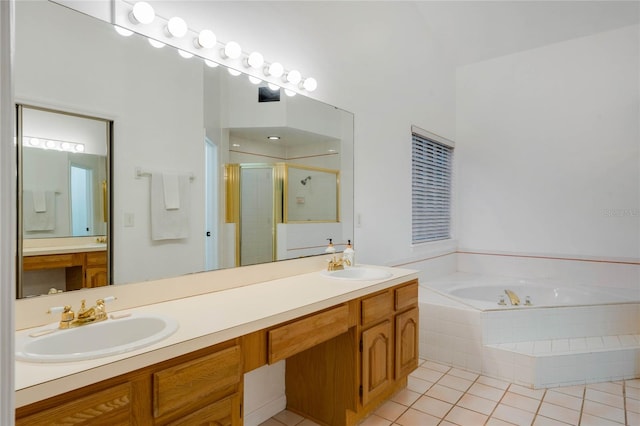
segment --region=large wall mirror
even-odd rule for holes
[[[245,75],[232,76],[224,66],[211,67],[198,57],[185,59],[171,46],[153,47],[146,37],[136,34],[123,38],[112,25],[48,1],[16,2],[15,97],[25,110],[100,119],[110,128],[111,150],[106,167],[110,192],[108,226],[103,231],[95,228],[87,239],[105,237],[109,248],[108,284],[121,284],[159,279],[202,271],[323,254],[328,237],[339,244],[353,238],[353,114],[298,94],[290,97],[280,90],[272,90],[264,83],[253,84]],[[40,207],[51,190],[59,203],[63,192],[56,187],[27,189],[27,178],[24,174],[23,200],[29,198],[29,213],[34,215],[33,201]],[[85,255],[85,276],[79,278],[71,268],[56,271],[69,284],[63,290],[77,288],[77,281],[100,283],[102,278],[87,275],[89,255]],[[92,183],[94,201],[100,198],[101,189]],[[101,206],[92,203],[92,217],[97,219]],[[19,246],[29,245],[27,232],[23,232]],[[34,294],[43,294],[50,286],[42,284]]]

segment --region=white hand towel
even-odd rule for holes
[[[32,191],[25,190],[23,194],[23,213],[24,231],[28,232],[47,231],[54,231],[56,223],[56,216],[55,193],[52,191],[44,191],[45,203],[48,207],[47,211],[43,212],[36,212],[36,208],[34,203],[35,197]]]
[[[45,213],[47,210],[47,205],[46,200],[45,191],[39,190],[35,190],[32,192],[33,198],[33,205],[35,213]]]
[[[180,209],[179,177],[178,175],[174,174],[170,174],[162,173],[163,186],[164,204],[166,210],[175,210]]]
[[[170,210],[166,208],[163,175],[160,173],[153,173],[151,179],[151,195],[150,199],[151,219],[151,236],[152,240],[164,240],[188,238],[190,226],[189,219],[190,193],[189,176],[177,176],[180,208]]]

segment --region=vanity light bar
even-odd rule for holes
[[[81,153],[85,151],[85,145],[81,143],[72,142],[49,139],[39,138],[35,137],[25,136],[23,139],[23,146],[26,147],[38,148],[48,150],[54,150],[78,153]]]
[[[166,19],[157,15],[151,5],[143,0],[133,3],[122,0],[114,0],[116,7],[115,20],[114,24],[119,33],[123,30],[135,30],[155,41],[155,46],[160,46],[166,43],[178,48],[180,55],[187,58],[191,54],[203,58],[208,64],[214,61],[222,64],[260,80],[272,80],[271,84],[277,84],[283,88],[289,96],[295,95],[295,90],[304,90],[308,92],[312,92],[317,89],[318,83],[313,77],[304,78],[297,69],[286,70],[279,62],[266,63],[262,54],[258,52],[244,53],[239,44],[233,41],[225,43],[220,42],[212,31],[207,29],[197,31],[190,29],[185,21],[177,16]]]

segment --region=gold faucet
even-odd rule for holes
[[[504,290],[508,297],[509,297],[511,305],[515,305],[514,306],[520,305],[520,300],[516,293],[508,289],[506,289]]]
[[[70,305],[66,305],[63,307],[59,324],[59,329],[65,329],[77,327],[106,320],[107,318],[107,314],[105,306],[105,299],[99,299],[96,301],[96,305],[90,308],[86,308],[86,302],[83,298],[81,302],[81,306],[76,315],[72,310]],[[52,313],[56,311],[56,308],[51,308],[48,313]],[[58,311],[61,308],[57,308]]]
[[[344,258],[338,259],[335,256],[329,261],[327,270],[330,271],[343,270],[345,265],[347,266],[351,266],[351,262],[347,259]]]
[[[103,237],[96,237],[96,243],[104,243],[108,242],[106,240],[106,236],[101,236]]]

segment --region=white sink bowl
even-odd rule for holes
[[[175,332],[180,327],[174,319],[160,315],[138,314],[118,319],[110,319],[97,323],[65,330],[56,329],[58,323],[35,330],[31,330],[27,333],[16,335],[16,360],[47,363],[58,362],[66,362],[98,358],[132,351],[150,345],[166,338]],[[53,332],[47,333],[48,329]]]
[[[355,266],[356,267],[348,267],[342,270],[330,271],[325,270],[321,271],[321,274],[329,278],[344,280],[379,280],[391,278],[393,274],[385,270],[381,269]]]

